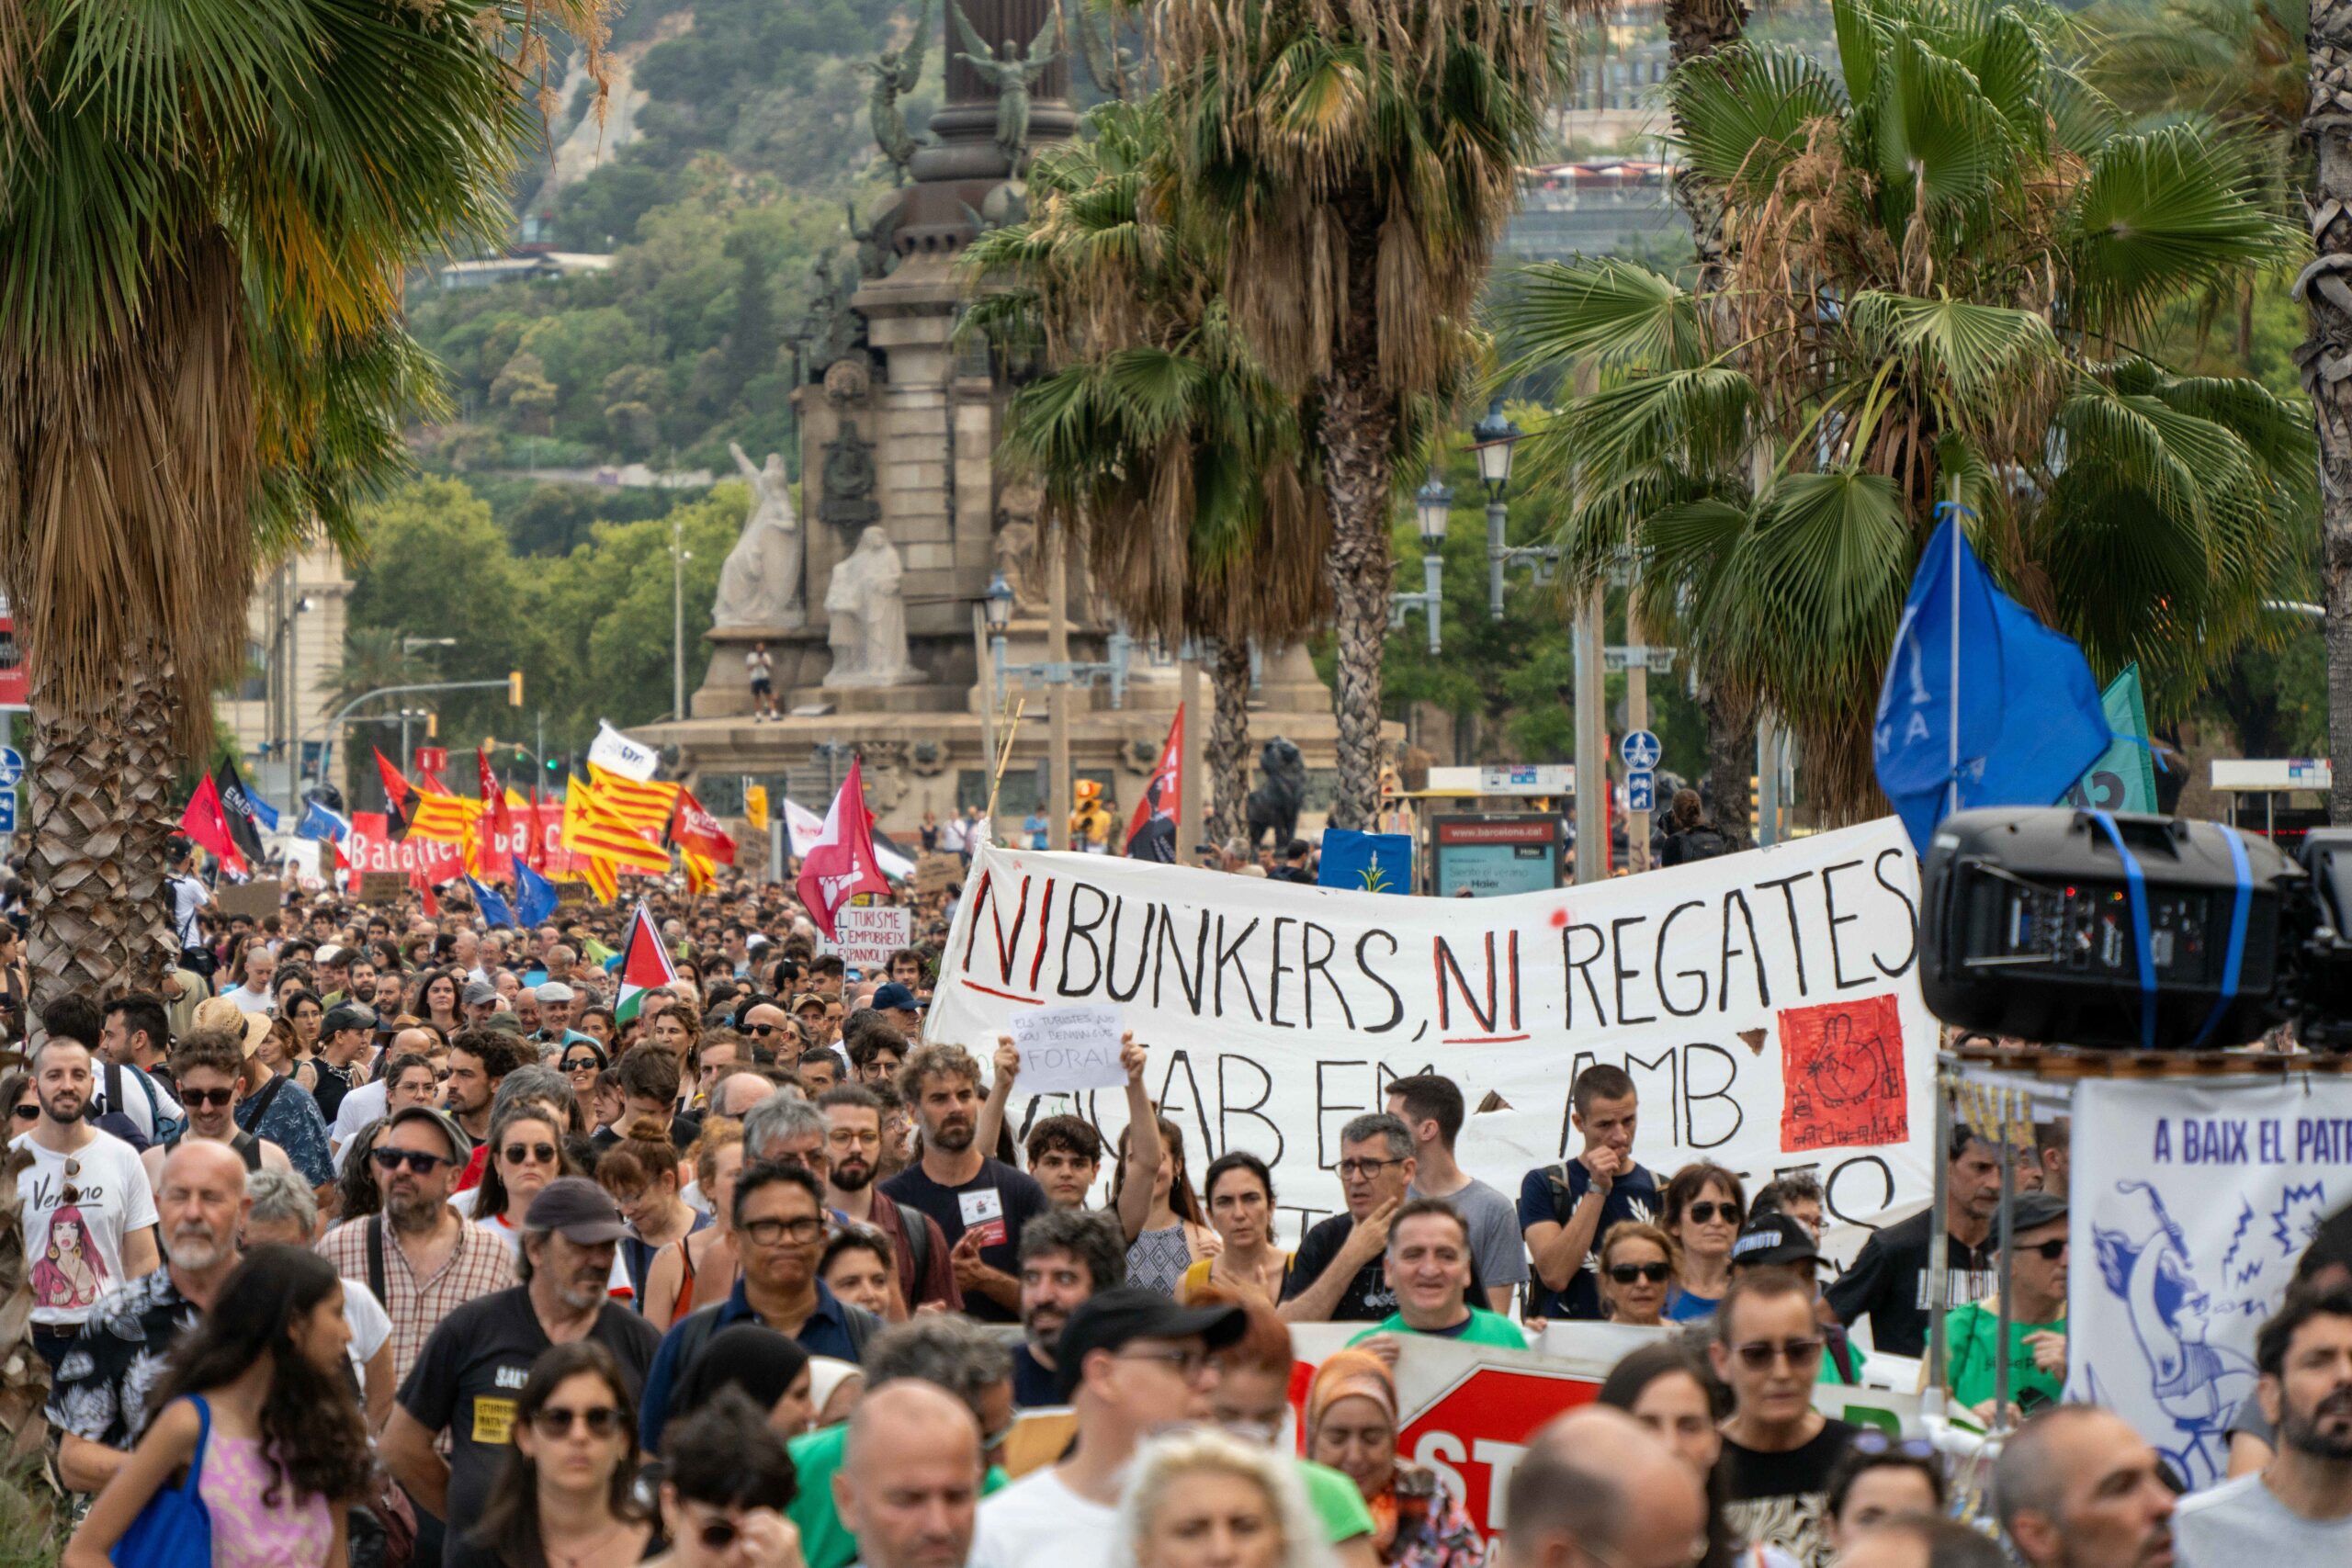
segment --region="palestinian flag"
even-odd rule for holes
[[[641,901],[636,909],[618,966],[619,990],[614,1015],[617,1022],[626,1022],[638,1015],[643,995],[649,989],[674,982],[678,975],[649,912]]]

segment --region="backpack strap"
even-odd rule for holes
[[[380,1212],[369,1216],[367,1222],[367,1269],[369,1287],[379,1302],[389,1309],[390,1302],[386,1288],[387,1269],[383,1218]]]
[[[910,1254],[913,1275],[918,1291],[927,1276],[930,1258],[929,1217],[922,1211],[907,1203],[891,1199]]]
[[[271,1080],[253,1105],[253,1124],[257,1127],[267,1112],[276,1097],[288,1080],[286,1075],[274,1073]]]

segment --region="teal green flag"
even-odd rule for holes
[[[2115,739],[2109,749],[2067,793],[2063,804],[2115,811],[2154,813],[2158,810],[2150,737],[2137,662],[2126,667],[2102,692],[2103,713]]]

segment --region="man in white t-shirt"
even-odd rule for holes
[[[96,1128],[82,1118],[94,1087],[90,1051],[78,1042],[51,1036],[34,1053],[31,1065],[40,1113],[30,1131],[14,1141],[34,1156],[17,1176],[36,1348],[55,1370],[97,1304],[130,1280],[150,1273],[158,1266],[157,1214],[148,1179],[131,1145]]]
[[[2173,1517],[2173,1532],[2184,1568],[2225,1568],[2239,1562],[2285,1564],[2352,1562],[2352,1291],[2322,1292],[2301,1288],[2261,1328],[2256,1346],[2260,1408],[2278,1432],[2278,1450],[2263,1469],[2180,1499]]]
[[[776,717],[774,697],[772,657],[764,641],[758,641],[743,656],[755,723]]]
[[[1245,1333],[1248,1316],[1236,1305],[1185,1310],[1158,1292],[1125,1286],[1097,1292],[1071,1312],[1057,1342],[1057,1377],[1078,1418],[1076,1446],[1059,1464],[1033,1472],[981,1504],[969,1568],[1027,1568],[1044,1562],[1091,1566],[1110,1562],[1117,1534],[1116,1505],[1126,1467],[1143,1436],[1168,1423],[1206,1418],[1216,1377],[1213,1357]]]

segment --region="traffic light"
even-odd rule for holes
[[[425,715],[426,726],[426,739],[437,739],[437,712],[429,712]]]
[[[524,705],[524,673],[518,670],[510,671],[508,678],[508,702],[511,707],[521,708]]]
[[[558,757],[551,755],[545,760],[544,765],[547,772],[551,775],[560,775],[562,770],[561,760]]]

